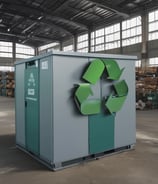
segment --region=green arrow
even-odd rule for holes
[[[126,96],[128,93],[128,87],[126,82],[124,81],[126,80],[123,80],[119,82],[115,84],[114,83],[114,87],[118,96],[121,97],[122,96]]]
[[[125,68],[121,69],[120,68],[116,61],[111,59],[106,59],[102,61],[104,62],[108,75],[108,79],[113,80],[119,80],[120,77],[124,69]]]
[[[88,115],[97,114],[101,112],[101,101],[99,100],[88,100],[84,101],[81,105],[81,109],[80,110],[83,115]]]
[[[106,107],[111,114],[116,112],[120,110],[122,107],[126,99],[126,96],[120,97],[113,97],[111,94],[105,104]]]
[[[120,110],[122,107],[126,99],[128,92],[128,87],[126,82],[124,81],[126,80],[123,80],[115,84],[114,85],[115,90],[118,96],[119,97],[111,96],[113,95],[109,96],[109,97],[105,104],[105,105],[111,114],[116,112]]]
[[[93,95],[90,85],[91,84],[83,83],[85,84],[80,84],[75,93],[75,97],[77,100],[76,99],[77,106],[82,114],[85,115],[96,114],[100,113],[101,105],[101,101],[97,99],[98,100],[87,100],[87,99],[89,95]]]
[[[105,68],[104,63],[99,59],[97,59],[92,62],[90,64],[88,68],[84,74],[82,78],[89,82],[89,83],[94,84],[99,80]]]
[[[86,83],[82,83],[84,84],[79,84],[79,86],[76,91],[75,94],[75,95],[80,103],[80,104],[87,99],[89,95],[93,95],[93,93],[91,89],[90,84]]]

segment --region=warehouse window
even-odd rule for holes
[[[10,42],[6,42],[0,41],[0,57],[7,57],[12,58],[12,43]]]
[[[51,47],[53,48],[48,48],[47,51],[48,52],[55,50],[56,51],[60,51],[60,48],[59,43],[58,45]]]
[[[55,50],[59,51],[60,50],[60,46],[58,42],[52,42],[54,43],[47,44],[42,46],[37,49],[39,49],[39,53],[41,54],[49,52]]]
[[[72,53],[73,49],[73,45],[67,45],[69,46],[64,46],[63,49],[63,51],[67,51],[70,52],[71,51]]]
[[[113,25],[105,28],[105,39],[106,43],[105,44],[105,48],[106,50],[120,47],[120,25],[119,23],[114,25]]]
[[[38,48],[40,52],[41,51],[46,50],[54,47],[60,44],[56,42],[48,44],[42,46]]]
[[[139,16],[134,18],[133,18],[122,22],[122,45],[125,46],[134,44],[139,43],[142,41],[142,35],[141,37],[142,32],[141,23],[141,17]]]
[[[158,10],[154,11],[148,14],[149,26],[149,40],[153,40],[158,39]]]
[[[20,44],[16,44],[16,58],[26,58],[33,57],[35,54],[35,50],[31,47]]]
[[[141,67],[141,60],[137,60],[135,63],[135,67]]]
[[[104,28],[102,29],[96,30],[96,31],[91,33],[91,50],[92,52],[96,51],[100,51],[105,50],[105,30]]]
[[[0,66],[0,71],[14,71],[15,70],[14,67],[8,66]]]
[[[149,64],[150,66],[157,65],[158,65],[158,57],[154,57],[156,58],[150,58],[149,60]]]
[[[88,52],[88,34],[83,34],[85,35],[78,36],[77,41],[77,51],[80,52]]]

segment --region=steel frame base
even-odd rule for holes
[[[44,160],[41,158],[28,151],[24,148],[21,146],[17,144],[16,147],[29,155],[36,160],[44,165],[50,169],[50,170],[55,171],[61,170],[67,168],[81,164],[94,160],[97,160],[104,157],[111,156],[115,154],[117,154],[128,151],[136,149],[135,148],[135,144],[130,145],[115,149],[107,151],[101,152],[102,153],[93,154],[83,157],[72,160],[67,161],[63,162],[53,163],[49,163]]]

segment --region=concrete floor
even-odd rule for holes
[[[115,184],[158,184],[158,115],[158,110],[142,111],[137,111],[137,142],[135,150],[114,155],[90,162],[66,169],[57,172],[53,172],[49,170],[44,166],[34,160],[26,154],[19,150],[15,146],[15,142],[14,99],[10,98],[0,97],[0,184],[15,184],[19,183],[26,184]]]

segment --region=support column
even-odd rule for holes
[[[92,31],[88,30],[88,52],[91,52],[91,32]]]
[[[102,52],[106,53],[106,30],[104,28],[104,51]],[[95,36],[96,36],[96,35],[95,34]]]
[[[12,51],[13,65],[14,65],[16,61],[16,43],[15,42],[11,43],[13,44],[12,47]]]
[[[59,47],[60,51],[63,51],[63,43],[64,42],[60,41],[59,45],[60,49]]]
[[[122,22],[120,22],[120,54],[123,54],[123,50],[122,41]]]
[[[142,17],[142,43],[141,54],[142,62],[141,67],[146,68],[148,64],[148,44],[147,46],[148,40],[148,14],[145,12],[144,12],[141,17]]]
[[[35,56],[38,56],[39,54],[39,50],[37,46],[35,49],[34,47],[35,52]]]
[[[76,52],[77,50],[77,35],[74,35],[73,40],[74,51]]]

